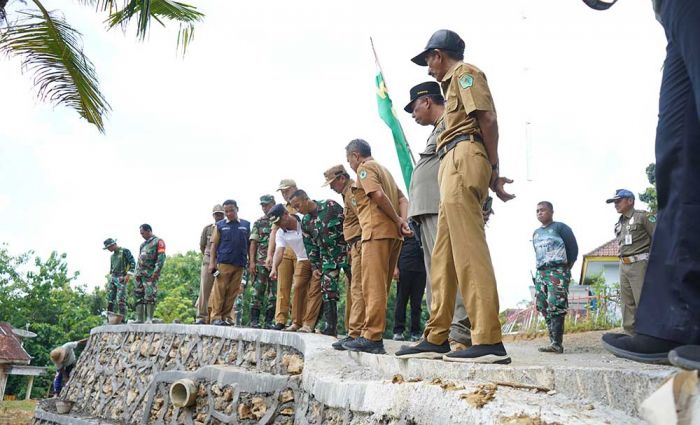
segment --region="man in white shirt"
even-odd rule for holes
[[[321,309],[322,295],[320,283],[320,278],[313,275],[310,262],[304,246],[301,226],[298,217],[289,214],[283,204],[277,204],[267,214],[272,224],[276,224],[281,231],[277,231],[275,237],[275,249],[270,276],[271,279],[276,279],[279,265],[282,261],[285,249],[289,247],[293,250],[297,258],[294,275],[292,307],[293,305],[292,324],[284,330],[289,331],[296,331],[308,333],[313,333]]]

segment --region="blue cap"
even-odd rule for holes
[[[617,189],[615,195],[611,198],[606,200],[606,203],[611,203],[617,200],[625,198],[629,198],[633,200],[635,199],[635,195],[630,191],[625,189]]]

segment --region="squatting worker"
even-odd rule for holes
[[[436,238],[440,197],[440,191],[438,183],[439,160],[436,149],[438,137],[445,130],[444,114],[445,108],[444,101],[439,84],[435,82],[425,82],[410,88],[410,101],[403,110],[410,113],[418,125],[434,127],[427,141],[427,145],[413,171],[409,191],[409,202],[408,217],[420,225],[420,236],[427,279],[425,287],[426,303],[429,312],[432,300],[430,281],[431,259]],[[462,351],[471,345],[471,325],[462,298],[461,291],[457,288],[453,320],[451,325],[448,339],[451,351]]]
[[[353,195],[358,207],[358,216],[362,233],[362,290],[365,307],[365,320],[361,336],[351,341],[343,343],[343,347],[348,350],[380,354],[385,353],[382,337],[385,330],[388,293],[390,289],[394,270],[397,264],[403,237],[414,235],[407,222],[408,201],[395,183],[394,179],[387,169],[372,158],[370,145],[363,139],[354,139],[346,146],[346,158],[351,168],[357,173],[358,179],[353,190]]]
[[[157,295],[157,284],[166,259],[165,246],[165,242],[160,238],[153,234],[152,227],[145,223],[140,226],[139,230],[142,237],[145,241],[140,245],[139,256],[135,276],[136,285],[134,290],[136,301],[136,323],[152,323]]]
[[[351,274],[346,273],[347,283],[346,306],[346,321],[347,335],[332,344],[333,349],[344,350],[343,344],[361,336],[365,318],[365,306],[362,293],[362,278],[361,249],[362,245],[361,230],[357,213],[357,204],[353,196],[352,187],[355,183],[341,163],[332,167],[324,172],[325,182],[324,186],[329,185],[333,191],[343,196],[344,208],[343,235],[348,246]]]
[[[431,287],[432,293],[431,314],[424,333],[426,339],[395,354],[401,357],[441,357],[448,361],[510,363],[510,358],[503,347],[498,312],[498,297],[495,276],[485,236],[482,208],[487,198],[489,186],[504,202],[514,197],[504,191],[503,185],[511,180],[499,176],[498,163],[498,129],[495,108],[484,73],[476,67],[463,62],[464,42],[456,33],[448,30],[439,30],[433,34],[423,52],[412,59],[417,65],[428,66],[430,75],[440,82],[446,98],[445,129],[438,139],[437,151],[441,162],[439,172],[440,195],[441,201],[438,216],[438,230],[431,263]],[[472,325],[472,346],[464,350],[449,353],[448,335],[454,312],[454,304],[458,285],[462,292],[463,300]]]
[[[264,302],[266,305],[264,324],[264,328],[274,328],[274,318],[276,306],[276,282],[269,277],[270,271],[265,265],[270,238],[272,225],[267,215],[269,211],[275,204],[274,196],[268,194],[260,197],[260,204],[263,214],[260,218],[253,223],[250,238],[248,276],[253,282],[253,300],[250,310],[250,326],[254,328],[260,327],[259,318]]]
[[[276,248],[271,269],[271,278],[279,278],[278,273],[287,249],[291,249],[296,257],[294,275],[295,312],[292,324],[284,330],[288,331],[297,331],[305,333],[313,332],[321,310],[322,296],[320,285],[320,275],[312,274],[312,267],[307,254],[300,219],[296,214],[290,214],[285,206],[277,203],[268,213],[271,223],[278,227],[275,244]],[[297,297],[306,300],[297,302]]]
[[[124,319],[126,316],[126,293],[127,285],[135,267],[135,261],[132,254],[128,249],[118,246],[116,240],[112,238],[108,238],[103,242],[104,250],[109,250],[112,254],[110,258],[110,271],[107,295],[107,310],[111,312],[118,312]]]
[[[537,203],[536,214],[541,226],[534,231],[532,240],[536,258],[535,294],[537,311],[544,316],[550,338],[550,345],[537,349],[541,352],[563,353],[563,339],[565,318],[568,311],[568,301],[569,285],[571,278],[571,270],[576,260],[578,253],[578,247],[576,239],[571,228],[562,222],[554,222],[553,217],[553,204],[547,200]]]
[[[292,287],[296,264],[296,258],[293,250],[289,248],[285,250],[281,264],[278,266],[275,323],[272,329],[281,330],[285,328],[289,315]],[[298,189],[295,181],[291,179],[282,179],[277,189],[282,194],[283,198],[286,202],[286,209],[291,214],[297,214],[289,202],[290,195]],[[271,268],[274,254],[276,250],[276,234],[278,227],[273,224],[269,242],[267,258],[265,263],[269,270]],[[301,303],[294,312],[297,313],[296,319],[301,323],[305,311]]]
[[[216,275],[209,301],[212,310],[211,317],[213,325],[228,326],[234,323],[232,311],[236,298],[242,290],[242,276],[248,260],[248,245],[250,230],[250,222],[238,218],[238,207],[235,200],[227,200],[223,203],[225,219],[218,221],[212,236],[211,257],[209,272]]]
[[[209,315],[208,306],[208,302],[213,284],[214,280],[213,275],[209,272],[209,268],[211,257],[211,237],[216,226],[216,222],[224,219],[223,205],[217,204],[212,209],[212,214],[214,222],[206,225],[202,230],[200,237],[200,251],[202,255],[202,262],[200,270],[200,288],[198,298],[196,302],[197,310],[197,317],[196,324],[207,324]]]
[[[631,191],[624,189],[619,189],[612,198],[606,200],[606,203],[614,203],[615,209],[620,215],[619,219],[615,226],[615,233],[619,248],[620,263],[619,272],[620,293],[622,302],[623,328],[629,335],[634,335],[634,328],[635,316],[641,297],[643,285],[647,267],[652,238],[655,228],[656,217],[642,210],[635,210],[635,196]]]

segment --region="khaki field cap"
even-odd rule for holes
[[[54,349],[50,352],[50,356],[51,360],[56,366],[60,365],[63,361],[65,357],[66,353],[64,349],[61,347],[59,347]]]
[[[321,186],[327,186],[332,182],[339,176],[344,174],[348,174],[343,165],[341,163],[330,168],[324,172],[324,176],[327,181]]]
[[[222,205],[221,204],[217,204],[212,208],[212,212],[215,213],[224,213],[224,210]]]
[[[292,179],[282,179],[277,190],[278,191],[287,189],[291,187],[297,187],[296,182]]]

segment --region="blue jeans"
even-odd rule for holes
[[[700,108],[700,3],[696,0],[665,0],[663,4],[661,14],[668,43],[661,88],[656,143],[656,180],[659,210],[649,261],[636,318],[635,332],[687,344],[700,344],[700,116],[698,112]]]

